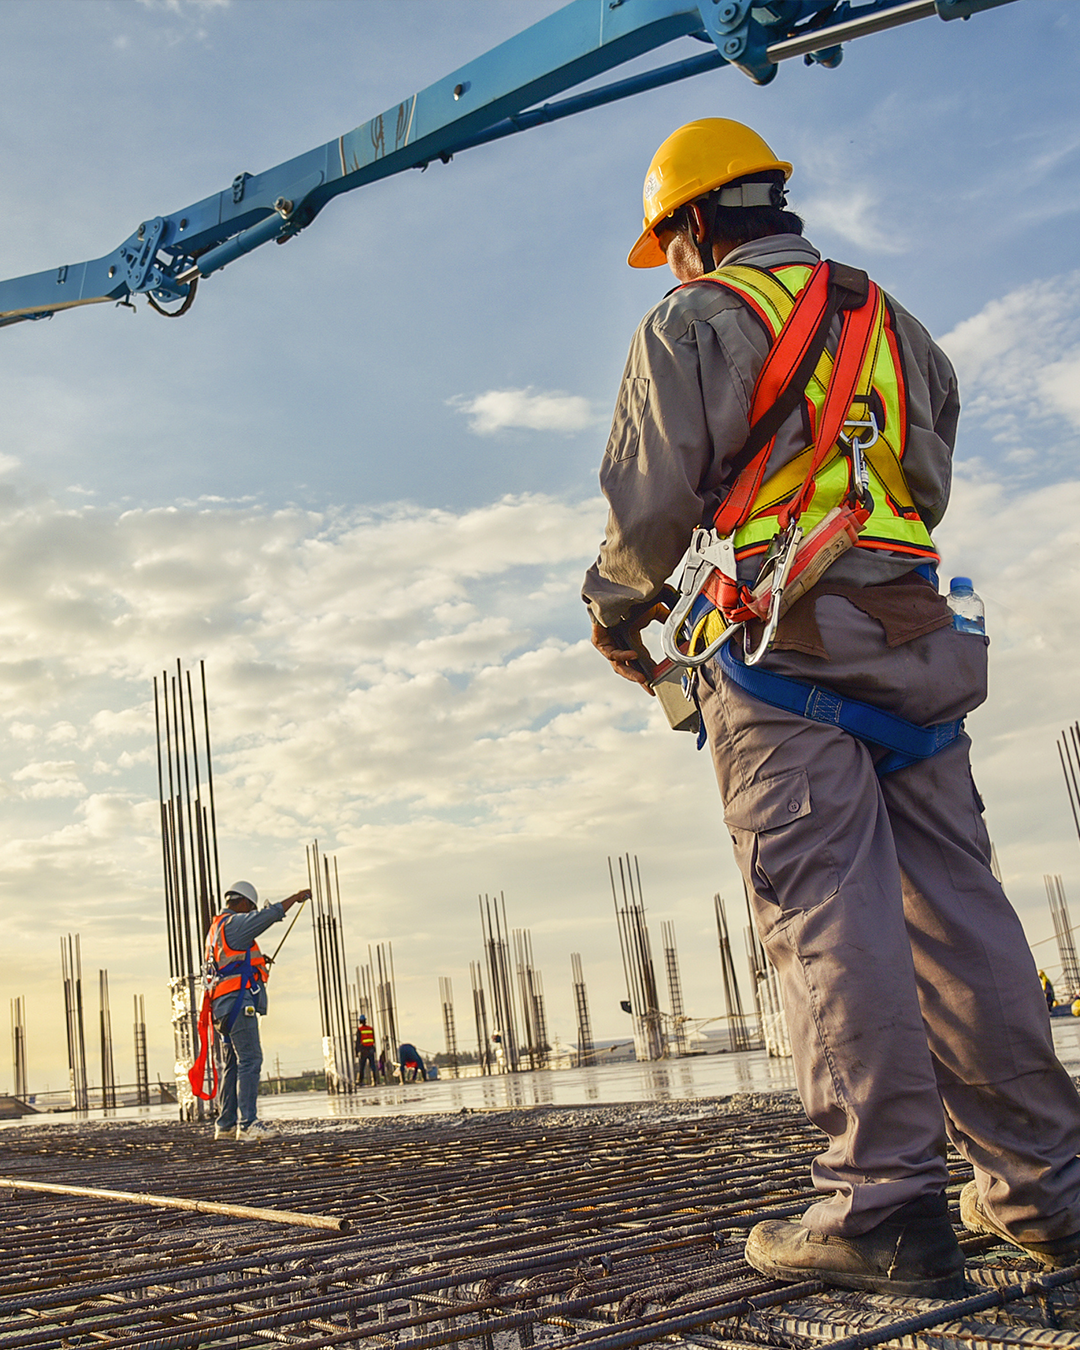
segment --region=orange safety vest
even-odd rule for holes
[[[374,1049],[376,1042],[376,1037],[373,1027],[367,1024],[362,1024],[358,1026],[358,1039],[361,1050]]]
[[[251,973],[248,988],[255,982],[267,982],[269,973],[266,961],[256,942],[245,950],[232,949],[225,940],[224,929],[226,920],[232,916],[228,913],[221,913],[213,919],[207,936],[205,953],[208,970],[211,974],[210,995],[213,1000],[239,991],[244,983],[243,967],[249,963]]]
[[[902,466],[907,437],[907,396],[894,319],[881,290],[871,282],[860,346],[854,358],[861,363],[848,417],[866,422],[871,415],[877,436],[863,449],[873,506],[855,547],[909,554],[913,564],[939,561],[935,545],[915,506]],[[837,440],[827,449],[807,486],[807,473],[819,451],[814,438],[823,421],[836,421],[823,415],[835,358],[826,349],[821,356],[802,398],[810,440],[807,448],[767,478],[763,477],[772,441],[742,470],[717,511],[714,526],[721,535],[733,534],[736,560],[765,553],[773,537],[795,515],[805,534],[851,494],[851,461]],[[763,323],[774,347],[803,290],[821,270],[801,263],[767,269],[744,265],[722,267],[700,280],[721,286],[737,295]],[[771,385],[783,376],[764,368],[754,391],[751,423],[757,420],[777,396]]]

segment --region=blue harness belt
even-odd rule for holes
[[[874,766],[879,777],[934,755],[957,739],[963,728],[964,718],[929,726],[921,726],[858,700],[842,697],[826,687],[806,683],[770,672],[758,666],[748,667],[736,657],[729,642],[721,647],[716,659],[727,678],[753,697],[794,714],[822,723],[836,726],[863,741],[890,751]]]
[[[241,978],[241,984],[235,995],[235,1001],[223,1025],[223,1031],[226,1036],[230,1035],[239,1013],[243,1000],[243,994],[248,990],[254,991],[256,983],[251,958],[251,948],[245,951],[242,960],[231,963],[218,971],[218,978],[224,978],[239,974]]]

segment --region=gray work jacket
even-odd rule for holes
[[[624,620],[634,605],[653,597],[678,565],[694,527],[702,522],[705,496],[728,486],[728,467],[747,439],[753,387],[771,345],[762,325],[743,302],[723,287],[690,284],[672,291],[642,319],[631,344],[600,474],[600,484],[610,508],[605,539],[583,585],[583,596],[593,616],[607,628]],[[930,531],[945,513],[951,481],[951,459],[959,408],[956,378],[949,360],[911,315],[889,297],[899,341],[907,388],[908,432],[903,468],[915,505]],[[818,263],[821,254],[799,235],[783,234],[741,245],[724,258],[724,265],[740,263],[763,267]],[[909,556],[852,549],[830,568],[829,579],[863,586],[887,581],[912,569]],[[801,412],[797,409],[780,429],[767,471],[773,473],[807,445]]]

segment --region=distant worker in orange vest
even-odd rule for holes
[[[358,1058],[357,1082],[363,1087],[365,1076],[365,1067],[370,1066],[373,1087],[379,1084],[379,1075],[376,1057],[376,1038],[374,1028],[368,1024],[366,1016],[361,1014],[358,1019],[358,1024],[355,1041],[355,1052]]]
[[[215,1045],[219,1066],[218,1111],[214,1139],[253,1143],[277,1134],[275,1128],[257,1119],[257,1101],[263,1056],[257,1019],[267,1012],[268,963],[256,943],[256,937],[282,918],[292,906],[311,897],[308,889],[259,910],[257,889],[249,882],[238,881],[224,894],[225,908],[212,921],[206,940],[206,970],[215,1031]]]
[[[785,199],[791,168],[749,126],[708,117],[679,128],[658,148],[644,178],[644,227],[628,254],[631,267],[669,267],[678,285],[648,311],[633,337],[599,478],[610,507],[601,553],[583,582],[597,649],[625,679],[648,685],[640,630],[654,617],[665,619],[664,654],[694,669],[691,683],[724,805],[724,821],[768,957],[778,972],[804,1110],[828,1140],[811,1167],[817,1198],[796,1222],[764,1220],[749,1233],[745,1259],[762,1274],[795,1282],[808,1279],[890,1295],[953,1298],[964,1291],[964,1263],[946,1202],[948,1138],[975,1169],[958,1205],[963,1225],[1009,1242],[1048,1267],[1080,1262],[1080,1098],[1055,1053],[1043,996],[1023,929],[995,876],[962,718],[986,698],[986,635],[970,582],[957,577],[952,605],[937,590],[935,530],[948,504],[959,399],[952,365],[921,324],[857,268],[821,259]],[[674,725],[694,721],[660,686]],[[677,596],[663,590],[686,554]]]

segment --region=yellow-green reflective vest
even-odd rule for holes
[[[906,393],[896,333],[883,294],[879,294],[875,332],[861,373],[852,418],[865,418],[864,408],[872,411],[879,431],[876,442],[864,450],[873,509],[856,547],[908,554],[914,561],[939,560],[935,546],[915,506],[902,469],[907,429]],[[807,387],[804,403],[809,443],[806,449],[765,479],[742,526],[735,533],[735,553],[740,560],[764,552],[777,531],[777,515],[782,505],[801,490],[813,453],[813,432],[819,420],[834,359],[826,349]],[[769,270],[737,264],[717,269],[706,278],[734,291],[761,320],[775,342],[813,268],[798,263]],[[813,496],[799,523],[806,534],[850,492],[851,459],[836,444],[815,475]]]

